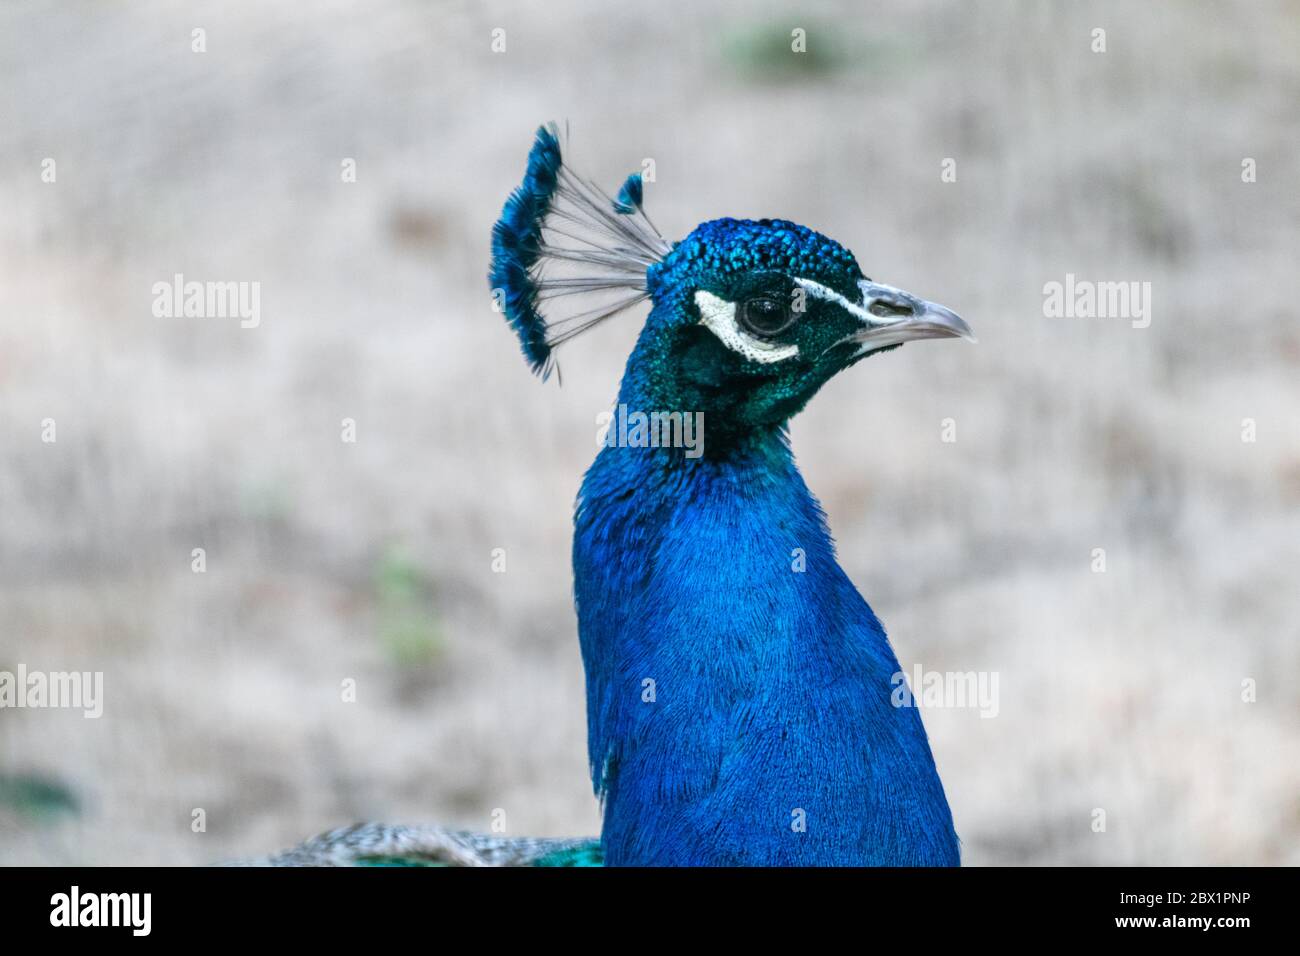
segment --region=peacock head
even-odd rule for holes
[[[865,358],[918,339],[958,337],[974,340],[970,327],[952,311],[866,277],[852,254],[838,243],[806,227],[788,221],[719,219],[700,224],[680,243],[666,242],[644,212],[642,176],[634,172],[612,198],[565,166],[554,127],[539,129],[523,184],[511,196],[494,230],[491,282],[499,306],[522,341],[525,357],[545,377],[554,367],[554,350],[563,342],[647,298],[654,304],[625,371],[623,396],[657,409],[704,412],[715,436],[720,428],[737,433],[765,425],[781,425],[799,411],[828,379]]]

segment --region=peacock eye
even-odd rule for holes
[[[790,303],[781,298],[768,295],[761,295],[746,300],[742,303],[739,315],[741,326],[750,333],[761,338],[769,338],[779,334],[789,328],[793,323],[795,318]]]

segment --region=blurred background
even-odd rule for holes
[[[0,863],[204,863],[266,853],[352,820],[449,823],[485,831],[502,808],[511,834],[592,834],[600,824],[586,769],[584,704],[568,563],[573,499],[644,312],[621,317],[562,350],[563,387],[533,379],[486,290],[489,232],[542,120],[568,120],[575,166],[609,188],[652,157],[647,210],[670,239],[717,215],[791,217],[852,247],[868,275],[958,309],[981,342],[913,344],[834,380],[793,424],[794,449],[840,543],[841,561],[887,626],[904,668],[999,674],[999,713],[933,708],[924,715],[969,864],[1294,864],[1300,862],[1300,332],[1299,226],[1300,4],[951,2],[586,4],[412,3],[29,3],[0,10],[0,670],[103,671],[103,718],[68,710],[0,709]],[[1066,277],[1152,283],[1151,321],[1044,317],[1043,285]],[[260,282],[261,325],[245,330],[235,318],[155,318],[153,283],[186,280]]]

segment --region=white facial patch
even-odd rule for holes
[[[726,301],[706,291],[700,290],[695,292],[695,302],[701,314],[701,323],[710,329],[728,348],[750,360],[764,364],[779,362],[797,356],[799,351],[797,345],[765,341],[750,335],[739,328],[736,317],[736,303]]]

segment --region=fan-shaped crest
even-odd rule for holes
[[[531,368],[546,378],[555,366],[554,351],[561,344],[648,297],[645,271],[672,249],[642,209],[643,185],[639,172],[627,177],[615,200],[589,180],[577,174],[564,162],[557,128],[552,124],[538,129],[522,184],[511,193],[493,230],[492,257],[489,280],[499,306],[519,338]]]

